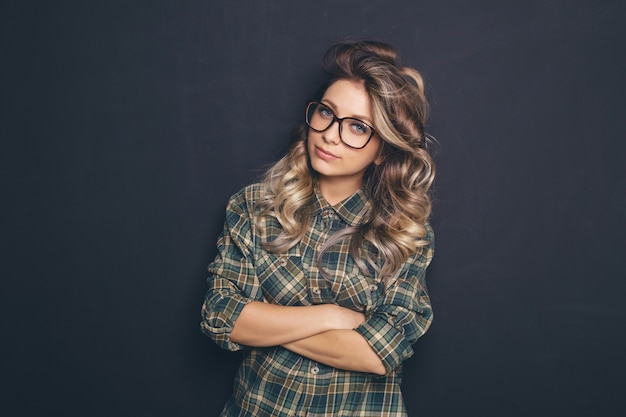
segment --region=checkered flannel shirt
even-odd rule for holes
[[[410,257],[386,288],[377,272],[372,268],[368,277],[361,273],[348,251],[349,242],[338,242],[326,252],[321,263],[329,276],[324,279],[316,263],[318,251],[329,235],[342,228],[358,225],[367,219],[370,203],[362,189],[333,208],[318,193],[312,202],[312,213],[307,231],[301,242],[282,254],[273,254],[261,248],[262,242],[273,240],[281,233],[281,225],[273,218],[264,218],[260,225],[254,223],[255,203],[260,198],[261,184],[252,184],[229,199],[224,229],[218,240],[218,254],[209,267],[208,290],[202,310],[201,330],[223,348],[234,351],[244,349],[244,358],[234,382],[233,393],[222,412],[222,416],[277,416],[340,417],[344,416],[375,417],[405,416],[406,412],[400,389],[403,361],[413,355],[412,345],[428,328],[432,320],[432,311],[425,283],[425,271],[433,256],[433,233],[429,225],[427,239],[431,243]],[[381,359],[387,371],[385,376],[338,369],[314,361],[278,346],[261,348],[243,346],[230,340],[233,325],[245,305],[254,300],[289,306],[301,306],[332,303],[365,313],[368,320],[355,330],[364,337]],[[375,253],[373,247],[366,242],[362,250]]]

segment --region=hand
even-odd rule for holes
[[[352,330],[356,328],[365,322],[366,318],[363,313],[351,310],[351,309],[334,305],[329,305],[333,310],[334,316],[335,330]]]

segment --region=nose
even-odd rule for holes
[[[340,132],[339,134],[340,127],[340,123],[338,120],[334,120],[330,127],[327,128],[322,134],[324,141],[331,144],[339,144],[340,140]]]

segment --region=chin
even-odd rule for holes
[[[310,165],[312,169],[317,175],[322,176],[328,175],[327,171],[322,165],[313,160],[310,160]]]

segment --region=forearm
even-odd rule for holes
[[[235,322],[230,338],[234,342],[244,345],[260,347],[280,345],[302,339],[333,329],[349,329],[357,327],[365,319],[362,314],[335,305],[327,304],[311,306],[283,306],[259,302],[250,302],[243,309]]]
[[[308,358],[332,367],[346,370],[372,373],[380,375],[384,375],[386,370],[381,360],[368,343],[360,334],[353,330],[331,330],[311,336],[306,338],[283,344],[285,348]]]

